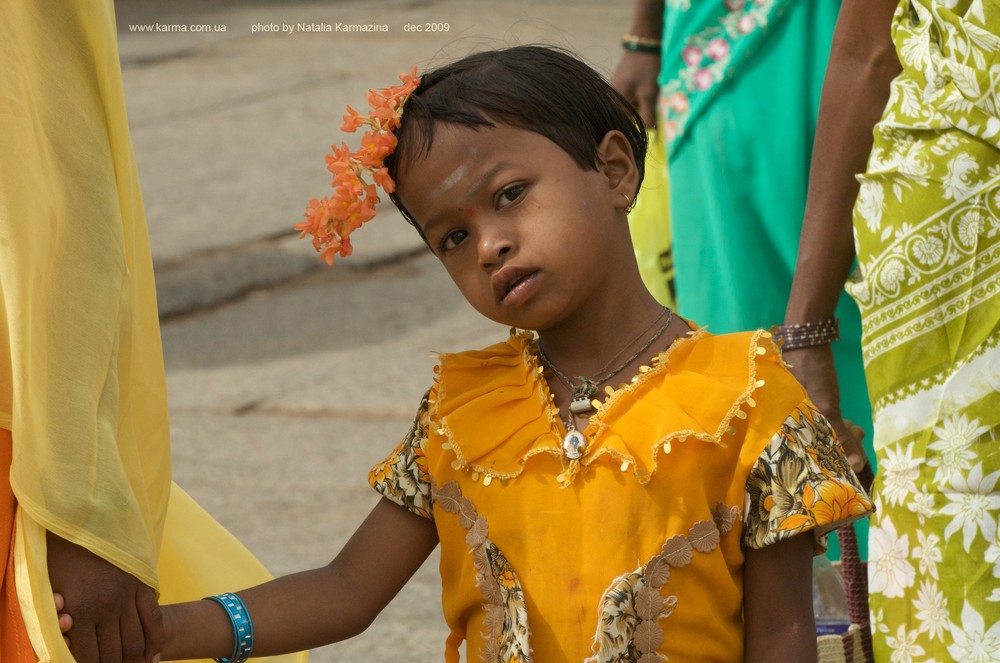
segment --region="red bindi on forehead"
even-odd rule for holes
[[[469,219],[474,219],[477,215],[477,211],[473,208],[463,208],[462,212],[465,217]]]

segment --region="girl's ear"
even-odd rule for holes
[[[623,133],[617,130],[612,130],[607,133],[597,147],[597,168],[607,179],[609,188],[615,199],[616,208],[626,209],[631,206],[637,194],[639,179],[637,166],[631,145]]]

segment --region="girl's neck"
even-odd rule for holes
[[[558,327],[539,331],[539,342],[549,360],[568,375],[594,377],[610,361],[617,366],[619,359],[623,362],[631,357],[630,353],[641,348],[643,344],[661,329],[661,324],[667,320],[664,308],[644,289],[637,296],[630,300],[620,297],[602,306],[594,305]],[[663,343],[657,343],[642,355],[658,353],[672,339],[673,335],[663,334]],[[649,358],[641,356],[633,358],[636,362]]]

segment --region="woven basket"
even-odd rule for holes
[[[860,559],[856,535],[852,524],[837,530],[837,534],[841,547],[841,568],[848,605],[848,611],[852,624],[848,631],[841,635],[826,635],[817,638],[818,654],[818,663],[870,663],[874,661],[871,636],[866,563]],[[870,490],[874,477],[870,465],[866,465],[864,469],[856,475],[866,490]]]
[[[856,624],[852,624],[847,632],[841,635],[827,635],[818,637],[818,662],[823,663],[859,663],[872,660],[866,657],[862,642],[862,628]]]

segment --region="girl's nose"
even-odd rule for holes
[[[480,238],[478,245],[479,262],[482,268],[491,268],[502,262],[505,258],[512,250],[514,246],[514,242],[509,233],[505,233],[500,231],[485,232]]]

